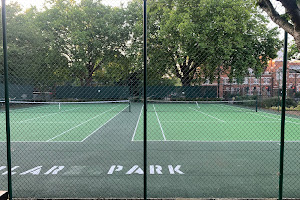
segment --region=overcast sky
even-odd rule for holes
[[[32,5],[33,6],[37,6],[38,8],[42,8],[44,1],[45,0],[6,0],[7,4],[13,1],[16,1],[20,3],[24,8],[28,8]],[[107,5],[114,6],[119,6],[123,3],[125,6],[130,0],[102,0],[103,3]],[[281,2],[280,4],[277,0],[271,0],[271,1],[276,9],[280,14],[284,13],[284,7],[281,6]],[[277,27],[279,26],[272,22],[270,23],[270,27]],[[283,31],[281,31],[281,38],[283,38]]]
[[[19,2],[23,7],[27,8],[31,6],[31,5],[36,6],[40,8],[43,6],[44,0],[6,0],[7,2],[8,3],[14,1]],[[122,2],[123,3],[126,4],[126,3],[130,1],[131,0],[102,0],[103,3],[107,5],[116,6],[120,6]]]

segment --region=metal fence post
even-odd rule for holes
[[[144,0],[144,42],[144,199],[146,200],[147,198],[147,0]]]
[[[6,122],[6,132],[7,152],[7,157],[8,185],[9,199],[11,200],[12,198],[12,189],[11,170],[11,153],[10,134],[10,126],[9,107],[9,98],[8,79],[8,73],[7,54],[7,47],[6,28],[6,5],[5,0],[2,0],[2,18],[3,38],[3,46],[4,66],[4,72],[5,98],[5,102]]]
[[[279,182],[279,200],[282,200],[283,184],[283,172],[284,154],[284,143],[285,125],[285,114],[286,96],[286,79],[287,61],[287,45],[288,37],[287,32],[285,32],[284,47],[283,69],[283,73],[282,90],[282,101],[281,120],[281,132],[280,151],[280,163]]]

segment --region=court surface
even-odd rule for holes
[[[166,103],[158,104],[148,104],[148,141],[180,141],[184,142],[188,141],[193,142],[235,142],[239,141],[258,142],[269,142],[280,141],[279,133],[281,125],[281,117],[280,113],[274,111],[258,110],[254,107],[245,106],[238,104],[236,105],[229,102],[217,102],[213,103],[180,103],[170,104]],[[300,134],[297,134],[300,127],[300,120],[296,117],[286,116],[286,141],[300,141]],[[135,131],[131,141],[139,141],[143,140],[143,108]]]
[[[85,140],[96,131],[106,124],[112,119],[125,110],[129,111],[129,103],[125,101],[125,102],[107,102],[69,103],[59,103],[23,104],[19,103],[16,105],[12,106],[10,117],[11,130],[12,134],[11,141],[16,142],[74,142],[81,142]],[[5,123],[5,113],[1,112],[1,121],[4,126]],[[0,135],[0,141],[5,141],[5,135]],[[1,131],[5,133],[5,127],[1,125]]]
[[[143,198],[143,165],[144,161],[143,140],[143,116],[144,107],[142,103],[123,103],[93,104],[58,104],[27,106],[12,106],[11,113],[11,138],[14,196],[19,197],[54,198]],[[149,103],[147,117],[147,152],[148,196],[154,198],[170,198],[175,197],[198,198],[277,198],[278,192],[278,181],[280,137],[280,112],[258,109],[257,113],[255,107],[229,103],[205,104],[192,102],[171,104],[161,103]],[[286,117],[285,178],[284,198],[296,198],[300,196],[300,158],[298,154],[300,150],[299,140],[300,119],[295,115],[291,115]],[[0,159],[0,188],[6,189],[7,185],[6,159],[3,155]],[[5,135],[1,134],[0,151],[4,156],[6,151]],[[1,111],[1,133],[5,133],[5,113]]]

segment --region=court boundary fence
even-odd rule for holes
[[[12,190],[12,186],[11,177],[12,176],[11,165],[10,129],[9,106],[10,101],[9,96],[8,68],[7,57],[6,28],[6,1],[2,0],[2,11],[3,45],[4,67],[4,76],[5,98],[6,127],[7,160],[8,174],[8,187],[9,199],[11,200],[13,196]],[[147,51],[147,0],[143,0],[144,4],[144,21],[143,19],[144,24],[143,29],[144,27],[143,35],[144,33],[144,41],[143,49],[144,53],[143,57],[144,63],[144,92],[143,96],[145,113],[144,111],[144,169],[147,165],[147,101]],[[282,198],[283,178],[283,164],[284,142],[284,134],[285,112],[285,106],[286,94],[282,92],[282,103],[281,134],[280,157],[280,162],[279,185],[279,200],[283,199]],[[283,79],[285,81],[286,74],[287,50],[287,33],[285,33],[284,54],[284,58]],[[144,173],[144,199],[148,199],[147,196],[147,173]],[[158,199],[183,200],[187,198],[148,198],[151,199],[160,200]],[[198,200],[217,200],[221,198],[201,198]],[[22,200],[30,199],[35,200],[42,199],[44,198],[16,198]],[[286,84],[283,80],[283,83],[282,90],[285,91],[286,89]],[[96,198],[99,199],[109,199],[113,200],[117,198]],[[263,200],[259,198],[249,199],[250,200]],[[242,198],[232,198],[238,200],[245,200]],[[231,199],[230,197],[225,199]],[[123,200],[128,199],[127,197]],[[141,199],[140,197],[136,199]]]

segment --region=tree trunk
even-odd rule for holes
[[[88,63],[90,64],[87,64],[88,72],[88,74],[85,80],[85,86],[91,86],[93,78],[94,69],[92,68],[94,68],[92,63]]]
[[[293,36],[296,44],[299,51],[300,53],[300,9],[298,5],[296,0],[276,0],[280,2],[281,2],[283,6],[284,6],[289,17],[291,21],[291,23],[287,20],[286,16],[282,16],[278,13],[273,5],[270,0],[258,0],[258,5],[266,12],[273,22],[280,26],[282,28],[288,33]]]
[[[299,31],[295,31],[294,37],[296,45],[298,48],[299,53],[300,51],[300,29]]]
[[[194,74],[192,73],[190,73],[190,69],[189,66],[186,65],[186,64],[182,64],[184,65],[181,65],[181,71],[183,75],[181,78],[182,85],[185,86],[190,86],[191,84],[191,82],[193,79]]]

